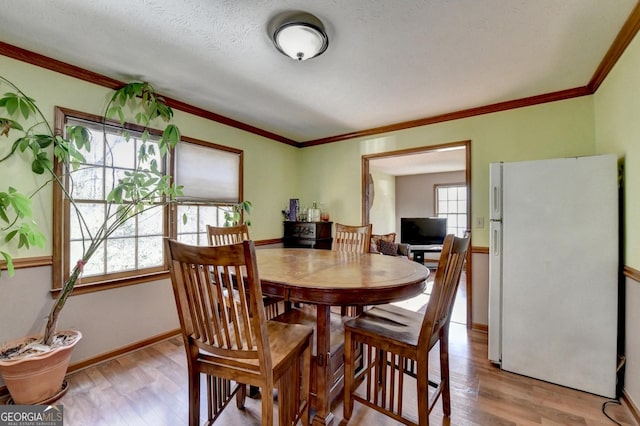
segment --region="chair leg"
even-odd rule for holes
[[[311,348],[309,345],[305,350],[302,356],[302,363],[299,377],[301,377],[299,401],[304,401],[305,405],[301,415],[303,426],[310,426],[310,377],[311,355]]]
[[[425,357],[426,358],[424,362],[417,361],[416,369],[417,377],[418,415],[419,426],[428,426],[429,424],[430,405],[429,390],[428,363],[428,352]]]
[[[441,379],[442,395],[443,413],[446,417],[450,417],[451,412],[450,391],[449,374],[448,338],[448,327],[442,327],[440,334],[440,361]]]
[[[352,396],[354,383],[354,356],[353,352],[354,348],[350,331],[345,331],[344,339],[344,398],[343,413],[344,423],[346,424],[352,415],[353,407],[353,400]]]
[[[188,380],[189,384],[189,388],[188,392],[189,398],[189,426],[199,426],[200,420],[200,374],[195,367],[189,366]]]
[[[247,394],[247,385],[243,384],[240,384],[238,390],[236,394],[236,405],[238,409],[242,409],[245,407],[245,403]]]
[[[262,400],[262,426],[272,426],[274,419],[274,414],[273,389],[265,386],[262,390],[263,395]]]

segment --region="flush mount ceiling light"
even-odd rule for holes
[[[272,34],[272,39],[275,45],[280,52],[293,59],[300,61],[310,59],[321,54],[327,49],[328,43],[328,38],[323,25],[321,21],[315,16],[305,12],[296,12],[285,16],[279,19]]]

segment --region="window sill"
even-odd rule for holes
[[[90,293],[100,291],[117,288],[156,281],[164,279],[169,279],[170,275],[169,271],[160,271],[157,272],[123,278],[94,282],[86,284],[76,284],[71,294],[71,296]],[[61,288],[51,290],[52,297],[55,298],[61,293]]]

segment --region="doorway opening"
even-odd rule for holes
[[[460,233],[471,230],[471,141],[461,141],[448,143],[366,155],[362,155],[362,216],[364,224],[373,223],[374,233],[395,232],[400,242],[400,215],[432,217],[439,216],[448,218],[448,228]],[[471,250],[469,250],[464,275],[461,280],[457,299],[452,320],[466,323],[468,329],[472,327],[472,297]],[[447,205],[436,203],[439,188],[447,185],[454,187],[464,186],[467,194],[457,193],[455,199],[456,206],[450,205],[450,200],[446,200]]]

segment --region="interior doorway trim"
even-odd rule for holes
[[[463,147],[465,150],[465,183],[467,187],[467,230],[471,231],[472,217],[471,201],[472,197],[471,188],[471,140],[467,140],[433,145],[425,146],[393,151],[362,155],[361,172],[362,170],[361,185],[362,201],[361,203],[363,224],[370,224],[369,208],[371,204],[373,194],[370,193],[370,161],[376,159],[406,156],[456,147]],[[466,281],[467,303],[466,311],[467,323],[467,328],[471,329],[473,324],[472,311],[472,258],[471,254],[472,250],[469,250],[467,254],[466,267]]]

